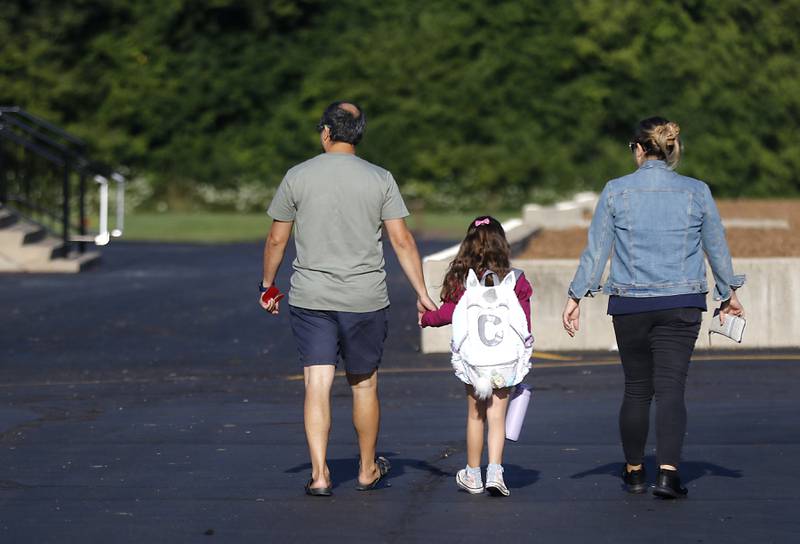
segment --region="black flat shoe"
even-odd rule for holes
[[[628,471],[627,466],[623,466],[623,470],[622,477],[626,491],[633,494],[640,494],[645,492],[647,488],[646,479],[646,474],[643,466],[638,470]]]
[[[312,477],[305,485],[305,491],[307,495],[314,496],[318,496],[327,497],[332,495],[332,491],[331,487],[327,487],[315,488],[310,485],[314,482]]]
[[[660,469],[656,484],[653,491],[653,495],[666,499],[686,498],[689,489],[682,487],[677,471]]]
[[[391,466],[388,460],[384,457],[378,457],[375,459],[375,463],[378,469],[379,475],[375,480],[368,484],[357,484],[355,487],[356,490],[361,491],[368,491],[376,488],[376,487],[381,480],[390,470]]]

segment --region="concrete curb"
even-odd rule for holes
[[[575,338],[568,337],[560,323],[568,286],[577,266],[577,259],[514,259],[512,265],[523,270],[535,289],[532,304],[532,323],[536,351],[617,350],[610,316],[606,314],[607,296],[584,299],[581,304],[581,329]],[[734,258],[735,273],[747,275],[747,283],[739,292],[739,297],[744,305],[748,322],[741,347],[758,349],[791,348],[800,346],[800,274],[800,258]],[[586,212],[594,207],[596,200],[592,193],[580,193],[573,201],[546,208],[534,204],[523,207],[523,219],[510,221],[511,232],[526,233],[527,239],[545,226],[549,229],[569,228],[587,224]],[[429,295],[438,301],[443,276],[458,249],[457,245],[424,258],[423,267]],[[696,349],[735,349],[741,345],[716,335],[710,342],[707,333],[712,311],[720,304],[709,295],[706,300],[709,311],[705,313]],[[449,351],[450,326],[438,328],[426,328],[421,330],[421,348],[424,353],[440,353]],[[744,222],[751,228],[783,228],[774,220],[733,220],[726,222],[729,226]],[[714,284],[709,265],[707,266],[708,284],[712,290]]]

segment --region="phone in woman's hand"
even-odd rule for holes
[[[724,322],[721,322],[719,309],[714,311],[714,315],[709,326],[709,334],[716,333],[727,337],[739,343],[741,343],[746,322],[744,318],[729,314],[724,314]]]

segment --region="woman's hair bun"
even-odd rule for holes
[[[662,142],[668,145],[673,145],[680,133],[680,126],[676,123],[671,121],[664,124],[658,125],[654,128],[653,132],[654,140],[660,143]]]
[[[652,117],[639,122],[633,141],[641,144],[647,156],[663,160],[672,168],[676,166],[681,156],[680,128],[678,124],[661,117]]]
[[[666,138],[669,143],[674,142],[680,134],[680,128],[678,124],[674,122],[670,122],[666,124]]]

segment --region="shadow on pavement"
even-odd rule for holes
[[[447,477],[454,475],[424,460],[397,457],[397,453],[383,453],[382,455],[391,461],[391,470],[384,479],[386,481],[403,476],[408,468],[427,472],[434,476]],[[359,459],[355,454],[352,458],[327,459],[327,463],[333,479],[333,489],[343,482],[357,480]],[[296,473],[311,472],[311,462],[291,467],[283,472],[287,473]]]
[[[712,476],[717,476],[731,478],[741,478],[743,475],[741,469],[730,469],[713,463],[697,461],[689,461],[681,463],[680,472],[681,478],[684,483],[693,481],[707,475]]]
[[[703,461],[682,461],[680,467],[680,474],[681,480],[684,484],[698,479],[706,475],[733,478],[742,478],[742,471],[739,469],[730,469],[716,464]],[[623,468],[623,463],[616,462],[602,465],[570,476],[571,479],[581,479],[588,476],[599,475],[607,475],[619,478]],[[646,456],[644,462],[645,468],[649,474],[656,474],[658,470],[656,460],[654,456]]]
[[[536,483],[539,479],[540,471],[524,468],[518,465],[503,463],[504,473],[504,478],[509,489],[517,489],[530,486]]]
[[[424,460],[398,457],[396,453],[385,453],[384,456],[391,461],[391,469],[385,479],[387,481],[404,476],[409,468],[418,471],[423,471],[437,477],[450,478],[455,476],[454,472],[444,470]],[[341,483],[356,480],[358,475],[358,456],[354,454],[352,458],[327,459],[327,463],[333,479],[333,488],[338,487]],[[515,464],[503,464],[506,481],[509,489],[529,487],[538,481],[540,472],[536,470],[527,469]],[[308,472],[310,475],[311,463],[304,463],[290,468],[283,472],[292,474]]]

